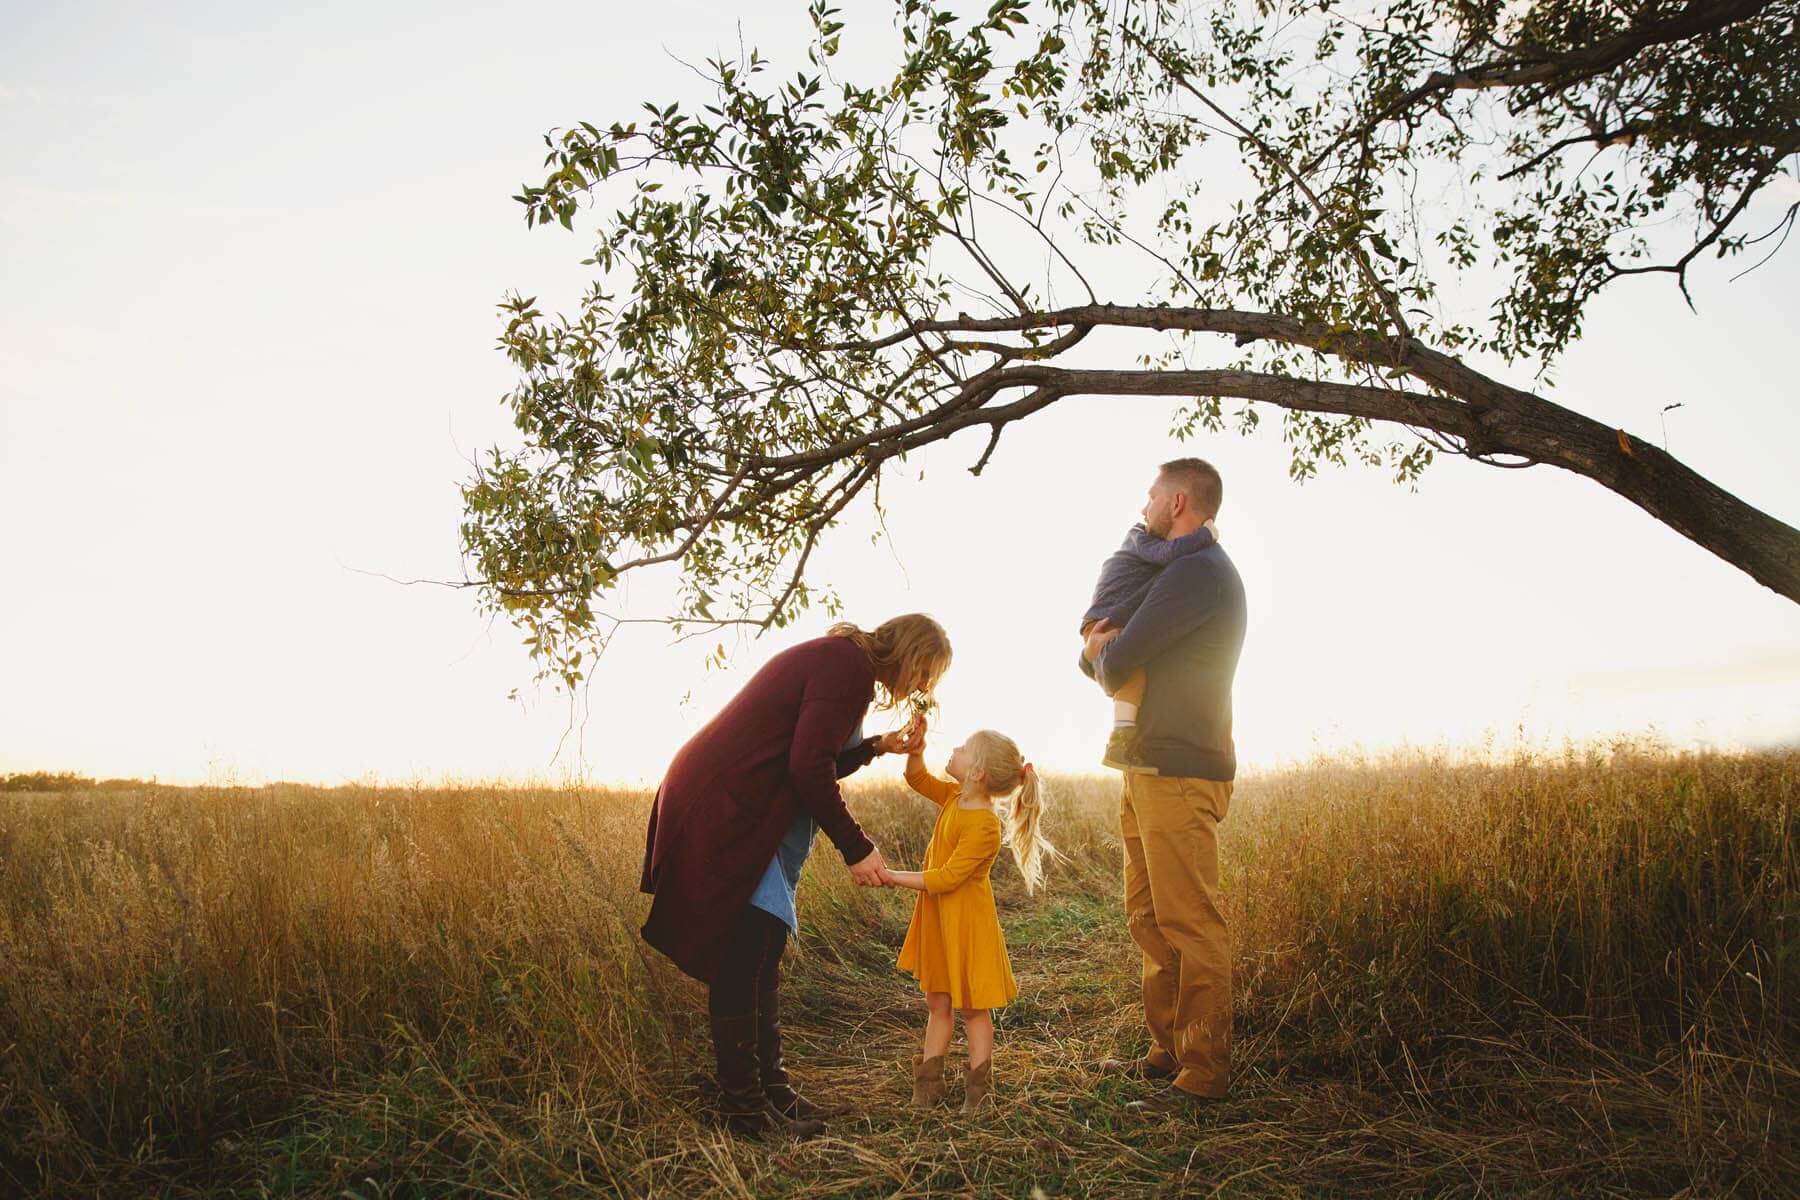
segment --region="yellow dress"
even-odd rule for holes
[[[960,784],[936,777],[909,762],[905,778],[910,786],[941,808],[923,863],[924,891],[920,893],[897,965],[917,977],[922,992],[949,993],[953,1007],[974,1010],[998,1008],[1018,995],[989,881],[989,873],[1004,838],[1001,820],[993,811],[959,808]]]

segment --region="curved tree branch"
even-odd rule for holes
[[[1503,383],[1412,339],[1316,330],[1276,314],[1228,310],[1090,305],[998,318],[963,317],[914,323],[913,330],[950,334],[1017,332],[1054,327],[1180,330],[1267,339],[1304,347],[1343,362],[1387,366],[1399,361],[1403,372],[1433,390],[1425,392],[1302,379],[1280,374],[1233,370],[1114,370],[1026,362],[984,371],[981,403],[947,406],[930,420],[882,430],[843,452],[889,448],[899,454],[942,439],[969,426],[987,424],[997,433],[1004,424],[1070,395],[1227,396],[1295,411],[1393,423],[1456,439],[1472,457],[1515,456],[1525,464],[1549,464],[1585,476],[1627,499],[1777,592],[1800,603],[1800,531],[1738,499],[1664,451],[1538,395]],[[987,408],[988,398],[1020,386],[1035,389],[1025,400]],[[815,460],[826,461],[839,451],[834,447],[814,451]]]

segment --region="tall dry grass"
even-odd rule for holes
[[[1064,779],[1050,829],[1064,853],[1047,892],[1029,900],[1005,864],[996,876],[1023,995],[1001,1015],[1002,1112],[964,1127],[909,1113],[900,1064],[919,1026],[906,985],[889,967],[909,912],[904,895],[856,890],[824,845],[801,888],[805,933],[789,968],[790,1041],[804,1079],[855,1110],[824,1143],[760,1148],[726,1139],[703,1121],[701,993],[641,945],[637,877],[647,796],[635,792],[469,789],[208,789],[0,795],[0,1185],[43,1194],[578,1194],[918,1195],[988,1189],[1002,1194],[1487,1192],[1775,1192],[1800,1171],[1792,1103],[1800,1062],[1795,823],[1800,754],[1717,756],[1625,750],[1485,767],[1418,759],[1319,765],[1241,784],[1223,832],[1224,884],[1237,954],[1238,1079],[1230,1103],[1199,1119],[1137,1107],[1149,1093],[1093,1071],[1098,1057],[1141,1050],[1130,945],[1118,912],[1114,784]],[[930,827],[928,808],[894,784],[858,789],[853,804],[891,860],[917,862]]]

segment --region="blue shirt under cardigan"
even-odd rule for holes
[[[749,901],[750,905],[779,918],[793,931],[797,933],[796,891],[802,870],[811,852],[819,827],[812,818],[802,815],[791,825],[770,862]],[[870,762],[875,754],[860,725],[837,755],[837,774],[840,779]]]

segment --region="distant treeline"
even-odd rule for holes
[[[155,789],[169,786],[150,781],[119,778],[101,780],[70,772],[29,772],[0,776],[0,792],[62,792],[98,790],[113,791]]]
[[[40,772],[0,775],[0,793],[32,792],[36,793],[172,791],[204,791],[208,789],[134,778],[117,778],[99,779],[72,772]],[[333,791],[355,792],[376,789],[378,785],[362,783],[327,785],[281,780],[258,784],[242,784],[234,781],[211,786],[213,791],[237,791],[322,793]]]

